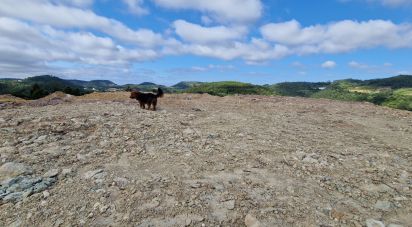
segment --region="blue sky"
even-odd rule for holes
[[[0,77],[13,77],[22,78],[35,75],[50,74],[61,77],[87,80],[98,79],[108,79],[120,84],[149,81],[169,85],[182,81],[213,81],[232,80],[262,84],[270,84],[286,81],[328,81],[347,78],[365,79],[394,76],[400,74],[412,74],[412,0],[319,0],[305,1],[283,0],[87,0],[0,0]]]

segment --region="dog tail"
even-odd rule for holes
[[[156,97],[163,97],[164,93],[161,88],[158,88],[157,92]]]

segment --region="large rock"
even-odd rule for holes
[[[83,178],[86,179],[90,179],[103,172],[103,169],[98,169],[96,170],[92,170],[87,172],[83,174]]]
[[[259,221],[253,216],[251,214],[247,214],[245,218],[245,225],[248,227],[260,227],[261,225]]]
[[[10,202],[15,202],[21,200],[23,197],[23,192],[14,192],[12,193],[11,193],[7,195],[3,198],[3,201],[7,203]]]
[[[20,175],[32,173],[32,169],[25,165],[21,163],[9,162],[4,164],[0,167],[0,181],[7,180],[5,179],[13,178]]]
[[[369,227],[385,227],[384,223],[380,221],[372,219],[367,219],[366,222],[366,226]]]
[[[374,208],[380,210],[385,211],[389,211],[391,208],[391,202],[387,201],[383,201],[379,200],[380,201],[377,201],[374,207],[376,207]]]
[[[47,178],[54,177],[56,177],[59,173],[59,169],[50,169],[50,170],[46,172],[43,176]]]

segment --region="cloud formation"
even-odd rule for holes
[[[260,0],[224,0],[219,1],[213,0],[152,0],[159,6],[166,8],[173,9],[180,9],[195,10],[203,12],[208,14],[216,20],[220,22],[243,23],[248,22],[252,22],[260,18],[262,14],[263,6]]]
[[[345,20],[323,25],[315,25],[306,27],[302,27],[299,22],[295,20],[279,23],[272,23],[264,25],[260,29],[263,37],[270,41],[291,47],[298,54],[329,53],[340,53],[360,49],[376,47],[380,46],[388,48],[399,48],[412,47],[412,24],[394,24],[393,22],[384,20],[372,20],[359,22],[350,20]]]
[[[412,23],[395,23],[389,20],[370,20],[364,21],[346,20],[303,26],[296,20],[264,24],[257,30],[252,27],[263,14],[263,5],[261,0],[227,0],[223,1],[199,0],[124,0],[118,5],[141,17],[132,17],[137,21],[145,15],[150,15],[155,8],[149,8],[147,2],[168,11],[195,11],[194,16],[185,18],[173,18],[161,29],[154,26],[150,28],[140,27],[138,22],[134,23],[123,22],[94,12],[93,7],[99,2],[91,0],[0,0],[0,69],[3,73],[20,71],[37,72],[43,69],[55,70],[54,65],[65,65],[98,66],[127,68],[134,63],[148,61],[169,56],[199,56],[219,59],[227,61],[239,59],[248,64],[259,64],[295,55],[330,54],[344,53],[364,49],[380,47],[389,49],[412,48]],[[398,5],[407,4],[412,1],[399,0],[395,1],[382,1],[382,4]],[[218,70],[210,66],[189,68],[193,72],[200,72],[204,70]],[[336,62],[328,61],[321,66],[330,69],[336,67]],[[353,62],[347,65],[353,68],[363,68],[362,64]]]
[[[118,39],[137,45],[147,47],[152,47],[163,41],[161,35],[156,33],[149,29],[142,29],[134,30],[129,28],[119,21],[98,15],[91,11],[65,5],[56,5],[46,1],[40,0],[22,0],[18,1],[10,0],[2,0],[0,3],[0,16],[7,17],[11,17],[30,21],[41,24],[62,28],[93,29],[107,34]]]
[[[370,3],[376,3],[380,4],[384,6],[393,7],[399,7],[412,5],[412,0],[357,0],[360,1]],[[356,0],[339,0],[342,2],[349,2],[354,1]]]
[[[149,12],[150,11],[142,6],[144,1],[145,0],[122,0],[127,6],[130,13],[134,14],[139,16],[148,14]]]
[[[72,32],[57,30],[49,26],[33,26],[27,23],[17,20],[8,18],[0,18],[0,34],[2,34],[0,38],[0,63],[9,65],[9,68],[15,68],[20,67],[24,68],[37,67],[45,67],[47,62],[62,61],[83,64],[113,65],[118,64],[128,64],[134,61],[140,61],[149,60],[158,57],[156,51],[148,49],[128,48],[123,47],[115,43],[111,38],[105,37],[99,37],[89,32]]]
[[[329,69],[335,68],[337,66],[336,62],[332,61],[329,60],[329,61],[324,62],[321,66],[322,68]]]
[[[247,34],[247,28],[242,26],[232,27],[221,26],[209,27],[205,27],[182,20],[174,21],[173,26],[175,29],[176,34],[180,37],[185,41],[204,44],[211,43],[221,43],[232,40],[239,40]]]

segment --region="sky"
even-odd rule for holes
[[[364,79],[389,77],[401,74],[412,74],[412,0],[206,0],[0,0],[0,78],[22,78],[38,75],[49,74],[68,79],[94,80],[99,79],[110,80],[119,84],[148,82],[169,85],[182,81],[239,81],[257,84],[271,84],[287,81],[330,81],[349,78]]]

